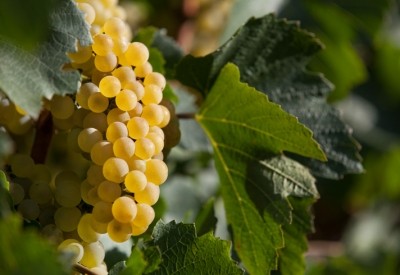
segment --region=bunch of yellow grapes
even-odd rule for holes
[[[45,164],[36,164],[28,155],[16,153],[7,161],[12,177],[11,193],[16,207],[23,217],[30,220],[37,220],[42,226],[42,233],[58,245],[59,249],[72,252],[74,256],[74,261],[87,267],[100,274],[107,274],[107,268],[104,263],[105,251],[99,239],[101,234],[106,234],[116,242],[124,242],[132,236],[143,234],[155,218],[153,206],[158,200],[160,195],[160,185],[166,181],[169,169],[163,160],[164,136],[163,128],[168,125],[171,115],[169,109],[163,105],[163,91],[166,85],[166,79],[161,73],[154,72],[149,60],[149,49],[141,42],[131,42],[132,36],[130,29],[124,21],[125,13],[115,0],[77,0],[77,6],[83,13],[86,22],[90,24],[93,43],[88,46],[77,45],[77,51],[68,54],[71,60],[71,67],[81,70],[83,81],[75,96],[71,95],[63,96],[56,95],[44,105],[50,111],[55,128],[60,132],[68,132],[68,146],[85,157],[89,162],[85,178],[72,171],[62,170],[52,176],[52,171]],[[24,113],[18,113],[18,108],[3,100],[0,107],[17,113],[16,118],[24,117]],[[29,120],[26,124],[31,127],[33,121]]]

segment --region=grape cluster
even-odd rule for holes
[[[167,181],[168,169],[163,159],[163,151],[165,143],[165,135],[163,129],[170,123],[173,106],[163,98],[163,91],[166,85],[166,78],[161,74],[154,71],[149,61],[149,49],[141,42],[131,42],[132,36],[130,29],[124,21],[125,13],[115,0],[77,0],[77,6],[83,12],[85,20],[90,24],[93,43],[88,46],[77,45],[77,51],[68,54],[71,60],[71,67],[81,70],[83,82],[75,95],[54,95],[52,99],[45,102],[44,106],[51,114],[56,134],[66,133],[68,147],[86,159],[87,167],[82,175],[70,170],[62,170],[55,171],[46,165],[34,163],[33,159],[27,154],[17,153],[11,156],[7,163],[11,177],[11,194],[17,209],[25,219],[38,221],[42,227],[42,234],[58,245],[59,249],[72,252],[74,256],[74,261],[100,273],[108,273],[104,261],[105,251],[99,239],[101,234],[106,234],[116,242],[123,242],[134,236],[143,234],[155,218],[153,206],[158,200],[160,195],[160,185]],[[6,118],[0,117],[0,121],[7,131],[18,134],[23,134],[32,129],[33,120],[5,97],[1,101],[0,108],[14,114],[15,119],[3,124]]]

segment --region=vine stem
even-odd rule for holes
[[[53,135],[53,125],[51,112],[45,109],[40,114],[38,120],[36,124],[36,131],[31,151],[31,156],[35,163],[43,164],[45,162],[50,143]]]
[[[178,113],[180,114],[176,114],[177,118],[180,119],[194,119],[195,117],[195,113]]]
[[[82,265],[77,263],[78,264],[74,264],[73,268],[77,271],[83,274],[92,275],[98,275],[98,274],[92,271],[86,267]]]

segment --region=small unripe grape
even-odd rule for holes
[[[10,194],[13,200],[13,204],[16,205],[17,205],[23,200],[25,196],[25,192],[23,187],[21,185],[17,183],[11,182],[10,185]]]
[[[70,232],[76,229],[80,220],[81,216],[81,211],[76,207],[61,207],[56,210],[56,211],[54,215],[54,219],[55,223],[59,229],[65,232]]]
[[[24,218],[30,220],[34,220],[38,218],[40,213],[40,209],[37,203],[31,199],[24,199],[26,200],[22,200],[18,206],[17,210]]]
[[[22,178],[26,177],[30,177],[32,175],[34,166],[35,165],[33,159],[28,155],[17,153],[19,154],[15,154],[10,157],[9,163],[11,167],[11,172],[18,177],[22,177]]]
[[[44,204],[50,201],[53,197],[52,191],[48,183],[49,182],[38,181],[34,181],[31,185],[29,189],[29,195],[32,200],[39,204]]]
[[[125,55],[131,66],[138,66],[142,65],[148,61],[149,55],[149,51],[148,49],[143,43],[139,42],[133,42],[129,44],[128,48],[125,53]]]

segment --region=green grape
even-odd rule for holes
[[[149,130],[149,124],[146,119],[145,119],[141,117],[133,117],[128,121],[127,125],[129,137],[134,138],[132,139],[137,139],[145,137],[148,134]]]
[[[103,169],[102,166],[92,164],[88,169],[86,174],[87,180],[90,185],[95,186],[99,185],[101,182],[105,180],[102,170]]]
[[[93,52],[100,56],[105,56],[111,52],[112,52],[113,47],[114,45],[112,37],[111,37],[107,34],[99,34],[93,37],[93,41],[92,48]]]
[[[98,195],[98,186],[94,186],[96,187],[92,187],[88,192],[87,197],[90,205],[94,206],[97,202],[101,201],[101,200]]]
[[[82,258],[84,254],[84,250],[82,244],[80,244],[77,240],[73,239],[67,239],[60,243],[59,247],[58,245],[58,250],[63,251],[69,253],[73,255],[73,257],[71,260],[72,263],[78,263]]]
[[[152,104],[146,105],[143,108],[143,110],[141,116],[143,118],[147,121],[150,126],[156,126],[160,124],[163,121],[164,117],[164,113],[162,108],[161,105],[159,105],[151,103]]]
[[[123,223],[128,223],[132,221],[136,216],[137,210],[136,204],[133,198],[127,196],[123,196],[118,198],[113,202],[112,207],[112,215],[116,221]]]
[[[113,182],[105,180],[99,185],[97,190],[99,198],[104,201],[107,202],[114,202],[117,198],[121,196],[121,187],[117,184]]]
[[[147,183],[147,178],[145,174],[142,171],[138,170],[131,170],[126,176],[124,181],[125,185],[126,188],[129,192],[134,193],[141,191],[146,187]]]
[[[94,128],[98,130],[103,133],[104,132],[106,131],[107,127],[107,116],[103,113],[88,113],[85,117],[83,121],[83,128]]]
[[[159,104],[161,101],[163,97],[163,93],[160,87],[159,87],[155,85],[151,84],[144,87],[144,95],[142,99],[141,97],[141,100],[144,105],[155,104]]]
[[[104,56],[96,55],[94,59],[94,62],[96,69],[102,72],[111,72],[117,66],[118,62],[117,56],[113,53],[111,52]]]
[[[92,24],[94,20],[96,15],[95,12],[94,8],[89,4],[87,3],[77,3],[78,7],[84,14],[84,18],[86,22],[90,25]]]
[[[130,118],[135,117],[140,117],[142,113],[143,109],[143,105],[139,102],[137,102],[137,103],[134,109],[133,109],[128,112],[130,117]]]
[[[121,89],[121,83],[117,77],[109,75],[102,78],[99,84],[99,88],[101,93],[105,96],[109,98],[115,97],[120,91]]]
[[[94,206],[92,212],[92,218],[99,222],[104,223],[106,223],[110,222],[113,218],[112,209],[111,211],[113,203],[104,201],[98,201]]]
[[[148,61],[149,57],[149,51],[148,49],[143,43],[139,42],[133,42],[128,45],[127,51],[126,49],[125,55],[131,66],[139,66],[143,64]]]
[[[156,155],[162,152],[162,151],[164,147],[164,139],[158,134],[153,132],[149,132],[147,136],[145,137],[151,140],[155,146],[155,150],[154,154]]]
[[[95,144],[92,147],[90,155],[91,155],[91,159],[95,164],[99,165],[103,165],[106,160],[114,156],[113,149],[113,145],[111,142],[102,140],[104,141],[99,141]]]
[[[88,100],[88,106],[91,111],[95,113],[101,113],[108,109],[109,102],[108,98],[103,95],[104,94],[99,93],[95,93],[91,95],[90,96]]]
[[[155,159],[151,159],[146,162],[146,169],[145,174],[148,180],[149,181],[157,185],[159,185],[165,182],[168,176],[168,168],[166,164],[161,160]]]
[[[77,231],[79,236],[84,242],[91,243],[98,241],[99,237],[98,233],[94,231],[91,225],[92,214],[83,214],[78,224]]]
[[[151,73],[147,74],[145,78],[143,83],[145,87],[150,85],[154,85],[158,86],[163,91],[166,85],[166,81],[165,77],[161,74],[157,72],[149,72]]]
[[[166,107],[162,105],[159,106],[162,108],[163,112],[163,120],[157,125],[161,128],[163,128],[168,125],[169,122],[171,118],[170,112],[167,107]]]
[[[73,120],[73,115],[72,115],[66,119],[59,119],[55,117],[52,118],[53,122],[53,124],[57,130],[66,131],[66,130],[70,130],[73,126],[74,125]]]
[[[90,200],[88,195],[89,191],[93,188],[93,186],[89,184],[88,180],[84,180],[81,184],[80,189],[81,193],[81,197],[84,202],[92,205],[91,200]]]
[[[105,251],[103,246],[100,241],[97,241],[93,242],[87,243],[83,245],[84,253],[82,258],[80,262],[83,265],[89,268],[92,268],[98,266],[104,261],[105,255]]]
[[[132,222],[133,225],[139,227],[148,227],[153,221],[155,217],[155,213],[153,208],[149,205],[141,203],[137,204],[137,214],[135,218]]]
[[[142,82],[136,81],[129,81],[124,84],[123,88],[126,89],[132,90],[136,95],[138,101],[142,99],[144,95],[145,91],[144,86],[140,83]]]
[[[40,213],[40,209],[37,203],[31,199],[25,199],[21,201],[17,208],[18,212],[26,219],[30,220],[34,220],[38,218]]]
[[[13,134],[18,135],[24,135],[28,133],[32,128],[33,124],[33,122],[32,118],[28,115],[20,115],[20,114],[16,112],[14,116],[12,116],[10,120],[7,121],[7,130]]]
[[[147,231],[148,227],[139,227],[133,224],[131,224],[132,236],[137,236],[142,234]]]
[[[43,164],[35,164],[33,170],[34,168],[33,174],[31,177],[31,178],[33,182],[37,181],[41,181],[49,183],[51,181],[52,177],[50,169],[47,165]]]
[[[53,197],[53,194],[51,189],[48,183],[46,182],[40,181],[36,181],[31,184],[31,185],[29,189],[29,195],[32,200],[39,204],[45,204],[51,201]]]
[[[102,135],[100,131],[94,128],[85,128],[79,133],[78,138],[78,144],[81,150],[88,153],[90,152],[94,144],[103,139]]]
[[[107,115],[107,121],[108,125],[112,124],[114,122],[118,121],[123,123],[127,123],[129,121],[130,117],[128,112],[120,110],[119,108],[114,108],[110,110]]]
[[[135,108],[138,102],[137,96],[136,96],[135,92],[132,91],[127,89],[123,89],[116,97],[116,104],[118,108],[124,111],[129,111]]]
[[[150,62],[145,62],[144,64],[135,67],[134,71],[137,77],[142,78],[144,78],[153,71],[153,70],[152,66]]]
[[[80,203],[81,199],[80,181],[67,181],[63,184],[57,184],[55,189],[54,196],[58,204],[65,207],[72,207],[76,206]]]
[[[112,73],[113,76],[117,77],[120,81],[122,86],[123,86],[127,83],[136,81],[136,76],[133,70],[130,66],[122,66],[120,67],[115,69]]]
[[[159,186],[154,184],[150,182],[148,182],[145,188],[141,191],[135,193],[135,199],[138,203],[142,203],[150,205],[153,205],[158,201],[160,193],[160,189]]]
[[[75,105],[72,99],[68,96],[66,96],[54,95],[50,101],[50,110],[52,114],[55,118],[62,119],[66,119],[71,116],[73,115],[75,109]]]
[[[128,136],[128,131],[127,127],[124,123],[117,121],[115,121],[109,125],[106,131],[106,137],[108,141],[113,142],[119,138]]]
[[[135,155],[140,158],[144,160],[150,159],[154,154],[155,152],[155,146],[153,142],[150,139],[146,138],[139,138],[141,139],[137,139],[135,143]]]
[[[115,156],[122,159],[127,160],[131,158],[134,155],[135,151],[135,143],[131,138],[127,137],[121,137],[114,141],[112,148]]]
[[[33,159],[28,155],[19,153],[12,155],[9,160],[9,165],[10,163],[12,173],[16,176],[18,177],[25,178],[31,177],[33,173],[34,163]]]
[[[81,217],[81,211],[76,207],[61,207],[56,210],[56,211],[54,215],[54,219],[55,223],[59,229],[65,232],[69,232],[73,231],[78,228],[77,227]]]
[[[83,108],[80,108],[76,109],[73,115],[73,120],[74,126],[80,128],[84,128],[83,126],[83,122],[84,118],[91,112],[89,110],[82,107]]]
[[[89,109],[88,104],[88,100],[90,96],[91,95],[95,93],[99,92],[99,89],[95,84],[91,82],[87,82],[87,83],[82,84],[76,95],[76,100],[79,105],[83,108],[85,109]]]
[[[52,243],[57,245],[61,243],[63,240],[63,232],[54,224],[48,224],[42,228],[41,233],[44,237]]]
[[[116,242],[121,243],[126,241],[130,238],[132,231],[132,229],[129,223],[122,223],[114,219],[108,224],[107,231],[108,235],[110,239]]]
[[[10,194],[13,200],[13,204],[16,205],[17,205],[23,200],[25,196],[25,192],[23,187],[19,184],[18,183],[10,182]]]
[[[92,55],[92,47],[90,46],[83,46],[79,43],[77,43],[77,51],[68,53],[68,57],[72,60],[72,62],[80,64],[84,63],[90,59]]]
[[[67,142],[68,148],[74,152],[81,153],[81,150],[78,143],[78,138],[79,134],[82,130],[82,128],[73,128],[69,133],[67,137]]]
[[[146,169],[146,161],[141,159],[134,155],[134,156],[127,161],[130,171],[134,170],[138,170],[142,172],[144,172]]]
[[[115,17],[112,17],[106,21],[103,26],[103,29],[105,33],[114,39],[118,39],[124,36],[125,30],[125,25],[124,21],[119,18]]]
[[[46,207],[42,208],[40,214],[38,218],[40,225],[43,226],[50,224],[54,224],[55,223],[54,219],[54,215],[56,210],[56,207],[52,205],[47,205]]]
[[[110,158],[104,163],[103,168],[103,173],[104,177],[108,180],[116,183],[120,183],[123,182],[125,175],[129,172],[129,168],[127,162],[124,160],[120,158],[119,158],[114,157]]]

